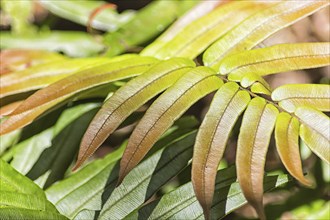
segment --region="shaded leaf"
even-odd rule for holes
[[[136,127],[131,136],[121,162],[119,183],[133,167],[140,162],[145,155],[157,140],[173,123],[177,119],[192,105],[197,101],[209,93],[219,88],[223,83],[215,74],[215,72],[209,68],[205,67],[197,67],[186,74],[182,77],[156,100],[149,109]]]
[[[1,59],[0,68],[0,75],[7,74],[16,71],[25,69],[30,67],[33,66],[44,63],[48,63],[52,61],[59,60],[64,61],[65,57],[59,54],[46,51],[35,50],[17,49],[8,49],[0,52],[0,61]]]
[[[0,34],[1,41],[0,42],[0,48],[3,49],[12,48],[31,49],[35,49],[53,51],[62,52],[69,56],[76,57],[85,57],[98,54],[100,52],[104,49],[103,45],[99,43],[93,38],[85,32],[61,31],[43,32],[36,34],[26,36],[16,35],[10,34],[12,33],[2,31]]]
[[[271,35],[284,28],[305,17],[330,4],[326,1],[282,1],[276,2],[268,2],[269,8],[265,9],[254,15],[249,17],[229,32],[223,37],[214,43],[204,54],[203,61],[206,66],[212,66],[215,70],[219,70],[220,63],[225,56],[241,51],[251,49]]]
[[[38,91],[28,98],[12,113],[10,118],[3,123],[1,127],[1,134],[7,133],[11,131],[24,126],[28,124],[47,110],[65,101],[68,102],[70,98],[101,85],[105,85],[111,82],[132,77],[141,74],[146,70],[155,62],[155,59],[146,57],[136,57],[126,60],[102,65],[89,69],[80,71],[70,76],[56,82],[43,89]]]
[[[118,219],[122,219],[139,207],[146,201],[156,192],[158,191],[160,187],[170,180],[188,165],[188,163],[192,156],[192,148],[195,138],[196,132],[192,132],[175,140],[167,147],[157,152],[144,161],[135,168],[127,176],[119,187],[116,188],[102,208],[99,219],[107,219],[111,218]]]
[[[138,210],[136,210],[124,219],[158,219],[162,220],[167,219],[204,219],[203,210],[199,204],[195,196],[192,183],[190,182],[166,194],[160,199],[147,204]],[[247,203],[236,180],[235,167],[234,166],[218,171],[216,181],[216,187],[215,192],[216,196],[213,201],[211,213],[211,219],[221,219],[238,208]],[[291,180],[287,175],[282,175],[275,176],[266,176],[264,183],[264,190],[268,191],[274,188],[279,187]]]
[[[239,86],[233,82],[229,82],[222,86],[215,95],[208,111],[199,130],[194,147],[194,153],[192,169],[192,181],[197,198],[204,210],[206,218],[208,218],[213,199],[214,187],[216,175],[219,163],[222,157],[231,131],[240,114],[244,111],[250,100],[250,96],[248,92],[239,90]]]
[[[284,85],[274,90],[272,94],[272,100],[278,101],[280,106],[286,110],[290,112],[294,112],[297,107],[302,106],[312,106],[317,109],[321,111],[330,111],[330,85],[312,84],[296,84],[294,85]]]
[[[275,136],[277,151],[282,161],[286,168],[290,173],[295,178],[305,185],[310,186],[311,182],[305,178],[302,169],[302,165],[300,157],[299,144],[299,129],[300,123],[296,118],[291,116],[288,113],[282,112],[278,115],[276,122],[275,131]]]
[[[267,104],[264,99],[257,97],[252,100],[244,114],[239,136],[238,139],[238,143],[236,159],[237,171],[238,180],[242,189],[244,195],[247,200],[256,210],[261,219],[265,219],[262,202],[263,196],[263,184],[264,166],[268,147],[271,135],[275,125],[275,121],[278,113],[278,110],[271,104]]]
[[[283,44],[241,52],[227,57],[221,62],[220,73],[224,75],[229,75],[229,79],[232,80],[238,81],[247,74],[252,72],[253,73],[262,76],[282,72],[294,70],[306,69],[319,67],[329,65],[330,63],[330,43],[325,42],[323,43],[307,43]]]
[[[59,1],[53,1],[41,0],[40,2],[42,6],[57,15],[64,18],[82,25],[87,25],[89,15],[93,12],[93,10],[107,3],[103,1],[89,1],[83,0],[77,1],[73,0]],[[119,14],[114,10],[106,10],[96,16],[92,23],[92,27],[96,29],[107,31],[114,31],[127,22],[131,19],[133,19],[135,13],[132,11],[126,11]]]
[[[330,122],[329,117],[322,113],[310,107],[300,107],[295,110],[295,114],[300,120],[301,124],[299,133],[301,138],[310,149],[320,158],[330,164]]]
[[[79,153],[78,160],[75,167],[79,167],[88,157],[94,153],[97,148],[101,145],[110,134],[114,132],[123,121],[132,113],[149,100],[170,86],[179,78],[191,68],[195,66],[194,62],[192,61],[181,58],[176,58],[162,62],[154,66],[140,76],[132,80],[122,87],[116,92],[106,101],[89,126],[83,138]]]
[[[165,31],[155,40],[150,44],[143,49],[140,54],[144,56],[155,56],[157,51],[163,46],[171,40],[184,28],[192,22],[214,10],[222,1],[223,0],[215,0],[213,1],[202,1],[195,6],[182,16],[178,18],[179,19]]]
[[[192,22],[188,25],[171,40],[156,51],[151,54],[160,59],[165,59],[176,56],[189,58],[193,59],[207,48],[212,43],[219,38],[233,27],[252,14],[259,10],[263,4],[258,4],[247,1],[241,2],[231,2],[221,5],[209,13],[195,21]],[[145,52],[141,54],[149,54]]]

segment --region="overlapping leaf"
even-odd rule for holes
[[[262,76],[286,71],[304,69],[326,66],[330,64],[330,43],[325,42],[323,43],[307,43],[285,44],[281,44],[269,47],[256,49],[242,52],[224,58],[220,67],[220,74],[227,75],[229,74],[229,79],[237,81],[241,80],[245,75],[251,72]]]
[[[135,211],[126,218],[124,219],[200,219],[204,219],[203,210],[199,205],[194,193],[192,183],[190,182],[165,195],[160,199],[147,204],[140,209]],[[212,219],[220,219],[227,215],[236,209],[247,203],[237,182],[235,182],[236,178],[235,167],[234,166],[221,170],[219,170],[217,174],[215,194],[218,196],[214,198],[212,206]],[[264,183],[264,190],[267,191],[280,186],[292,180],[286,175],[282,175],[275,176],[266,176]]]
[[[222,157],[231,131],[235,123],[239,116],[246,107],[250,100],[250,95],[245,91],[240,91],[238,85],[233,82],[224,84],[215,95],[209,110],[204,119],[197,136],[194,148],[194,153],[192,171],[192,181],[196,195],[204,210],[205,216],[209,216],[209,211],[213,200],[214,186],[218,165]]]
[[[212,45],[204,54],[203,61],[206,66],[211,66],[217,71],[223,58],[231,54],[245,50],[249,50],[277,31],[292,24],[297,21],[330,4],[328,1],[282,1],[269,3],[270,7],[252,16],[245,20]]]
[[[140,74],[147,70],[149,66],[156,62],[156,59],[145,57],[135,57],[130,59],[125,59],[122,61],[101,65],[94,68],[83,70],[56,82],[45,88],[36,92],[22,103],[15,111],[11,113],[11,117],[4,122],[1,127],[1,134],[7,133],[11,131],[24,126],[32,121],[46,111],[59,104],[75,96],[98,86],[109,84],[111,82],[135,76]]]
[[[263,184],[264,166],[266,158],[266,155],[270,139],[275,123],[278,111],[272,104],[267,104],[264,99],[257,97],[251,101],[244,115],[238,139],[238,145],[236,159],[238,181],[239,181],[241,187],[245,197],[256,210],[261,219],[265,219],[262,203],[263,193]]]
[[[302,166],[300,157],[299,144],[299,128],[300,124],[298,120],[294,117],[291,116],[287,113],[283,112],[278,115],[276,123],[275,132],[276,146],[280,157],[287,170],[291,173],[290,174],[302,183],[307,186],[311,185],[311,182],[305,178],[302,170]]]
[[[258,4],[247,1],[242,2],[229,2],[218,7],[211,12],[199,19],[189,24],[171,40],[155,51],[155,50],[151,44],[151,49],[146,48],[151,52],[148,51],[141,53],[147,55],[152,55],[158,58],[163,59],[176,56],[189,58],[193,59],[207,48],[212,43],[219,38],[233,27],[252,14],[264,7],[264,4]]]
[[[314,84],[300,84],[296,85],[285,85],[278,88],[273,91],[272,96],[272,100],[278,101],[280,106],[289,112],[294,112],[297,107],[302,106],[312,106],[317,109],[321,111],[330,111],[330,85]],[[330,56],[329,59],[330,61]]]
[[[1,187],[0,191],[1,195],[0,200],[1,205],[0,208],[0,218],[3,219],[44,219],[67,219],[59,213],[56,209],[46,198],[44,193],[42,189],[41,189],[29,179],[18,172],[8,164],[2,160],[0,160],[0,172],[1,176],[0,181]]]
[[[132,80],[122,87],[109,98],[102,107],[91,123],[83,138],[76,166],[78,166],[90,156],[94,153],[96,149],[100,146],[109,135],[116,130],[119,125],[133,112],[149,100],[170,86],[179,78],[191,68],[195,66],[193,61],[180,58],[175,58],[159,63],[140,76]]]
[[[301,124],[299,133],[301,138],[310,149],[319,157],[324,160],[328,163],[330,163],[330,121],[329,117],[322,113],[316,110],[311,107],[300,107],[295,110],[295,114],[300,120]]]
[[[197,67],[186,74],[181,78],[155,101],[141,120],[133,132],[129,140],[128,145],[121,161],[120,175],[119,182],[121,182],[126,175],[135,165],[139,163],[156,141],[173,123],[177,119],[194,103],[209,93],[219,88],[223,83],[215,74],[215,72],[209,68],[205,67]]]

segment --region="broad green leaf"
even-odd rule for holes
[[[120,175],[119,182],[121,182],[128,172],[139,163],[157,140],[173,123],[177,119],[193,104],[200,99],[220,87],[224,83],[215,74],[215,72],[209,68],[205,67],[197,67],[186,74],[182,77],[156,100],[148,110],[135,129],[132,133],[120,165]]]
[[[77,71],[96,65],[99,65],[103,63],[107,63],[111,59],[104,58],[98,57],[100,58],[82,58],[56,61],[49,63],[43,64],[20,71],[15,72],[11,74],[6,75],[0,78],[0,87],[1,91],[0,98],[20,93],[32,91],[42,88],[61,79],[73,74]]]
[[[98,8],[107,3],[103,1],[95,1],[81,0],[77,1],[75,0],[57,1],[53,1],[41,0],[40,2],[42,6],[51,12],[59,16],[85,26],[87,25],[89,17],[93,11]],[[96,16],[92,23],[92,27],[96,29],[107,31],[114,31],[127,22],[131,19],[133,19],[135,13],[132,11],[126,11],[120,14],[119,14],[114,10],[106,10]]]
[[[115,32],[106,34],[104,38],[104,44],[108,46],[109,48],[107,52],[107,56],[114,56],[123,52],[127,50],[132,49],[137,46],[157,36],[178,17],[198,2],[199,1],[175,1],[159,0],[152,2],[145,7],[141,9],[136,13],[134,18],[125,24],[119,29]],[[158,13],[161,11],[163,13]]]
[[[218,7],[211,12],[199,19],[189,24],[171,40],[152,54],[153,55],[160,59],[165,59],[176,56],[181,57],[186,57],[192,59],[194,58],[202,52],[210,45],[233,27],[252,14],[259,10],[263,4],[256,4],[248,1],[242,2],[229,2]]]
[[[255,209],[261,219],[265,219],[265,216],[262,203],[263,197],[263,184],[264,166],[266,158],[266,155],[271,135],[275,125],[275,121],[278,113],[278,110],[271,104],[266,104],[266,101],[262,98],[257,97],[252,100],[244,114],[239,136],[238,139],[238,143],[236,159],[237,171],[238,180],[242,189],[244,196]]]
[[[204,53],[203,60],[204,64],[213,68],[218,71],[221,61],[225,56],[245,50],[251,49],[271,35],[284,28],[305,17],[330,4],[328,1],[281,1],[279,2],[270,2],[268,3],[270,7],[248,18],[241,23],[216,42]]]
[[[325,42],[323,43],[307,43],[283,44],[241,52],[224,58],[220,67],[220,73],[224,75],[229,75],[229,79],[237,81],[241,80],[246,74],[253,73],[262,76],[282,72],[294,70],[314,68],[329,65],[330,63],[330,43]]]
[[[328,116],[310,107],[300,107],[295,110],[295,114],[300,120],[301,124],[299,133],[301,138],[310,149],[320,158],[330,164],[330,121]]]
[[[164,45],[174,38],[181,30],[192,22],[210,12],[219,5],[222,1],[223,0],[216,0],[212,1],[202,1],[195,6],[182,16],[172,25],[164,32],[154,41],[149,45],[145,48],[144,48],[140,54],[144,56],[155,56],[157,51]]]
[[[21,130],[16,130],[12,132],[2,136],[0,136],[0,156],[9,148],[15,144],[16,144],[19,139],[21,132]]]
[[[137,166],[132,171],[124,180],[120,186],[116,188],[102,208],[99,219],[122,219],[139,207],[155,193],[159,190],[159,188],[175,176],[187,166],[192,156],[192,148],[195,138],[196,132],[192,132],[185,135],[176,140],[169,146],[157,152]]]
[[[190,182],[166,194],[160,199],[147,204],[146,205],[130,214],[126,219],[158,219],[162,220],[167,219],[204,219],[202,207],[199,205],[193,189],[192,183]],[[216,196],[213,201],[210,219],[221,219],[238,208],[247,203],[236,180],[235,167],[233,166],[228,168],[218,171],[216,181],[216,187],[215,192]],[[264,183],[264,190],[269,191],[290,181],[289,175],[282,175],[275,176],[266,176]]]
[[[70,76],[56,82],[43,89],[38,91],[24,101],[11,115],[1,126],[1,134],[7,133],[11,131],[24,126],[32,122],[36,118],[53,107],[65,101],[68,102],[70,98],[74,97],[95,87],[105,85],[115,81],[129,78],[141,74],[147,70],[149,66],[156,62],[155,59],[146,57],[134,57],[136,58],[127,59],[118,62],[101,65],[90,69],[80,71]]]
[[[132,113],[149,100],[170,86],[179,78],[190,69],[195,66],[195,62],[181,58],[175,58],[170,60],[162,62],[154,66],[143,74],[130,81],[116,92],[106,101],[89,126],[82,140],[76,167],[80,166],[88,157],[94,153],[97,148],[101,145],[110,134],[114,132],[123,121]]]
[[[239,90],[239,85],[233,82],[229,82],[222,86],[215,95],[208,111],[199,130],[194,147],[194,153],[192,167],[192,180],[197,199],[203,207],[206,218],[209,216],[209,212],[213,199],[214,187],[218,166],[223,154],[231,131],[240,114],[244,111],[250,100],[250,96],[248,92]]]
[[[55,60],[60,61],[64,61],[65,57],[57,53],[39,50],[14,49],[9,49],[1,51],[0,56],[1,63],[0,64],[0,75],[5,74],[11,73],[12,72],[21,70],[37,65],[44,63],[48,63]]]
[[[286,110],[290,112],[294,112],[297,107],[302,106],[312,106],[317,109],[321,111],[330,111],[330,85],[312,84],[297,84],[293,85],[284,85],[274,90],[272,94],[272,100],[278,101],[280,106]]]
[[[276,122],[275,131],[275,136],[277,151],[284,165],[291,175],[301,182],[303,184],[309,186],[311,185],[311,182],[305,178],[302,169],[302,165],[300,157],[299,144],[299,128],[300,124],[297,118],[290,116],[288,113],[282,112],[278,115]]]
[[[0,44],[0,48],[3,49],[13,48],[28,49],[36,49],[52,51],[62,52],[69,56],[76,57],[85,57],[89,56],[96,55],[101,52],[104,48],[104,46],[98,42],[92,37],[85,32],[63,31],[42,32],[37,34],[27,35],[29,36],[14,35],[8,32],[1,31],[0,36],[1,39]]]
[[[1,187],[0,191],[1,195],[0,200],[0,219],[40,219],[44,218],[51,219],[66,219],[64,216],[60,215],[54,206],[47,200],[43,191],[35,184],[31,180],[19,173],[8,164],[2,160],[0,160],[0,172],[1,176],[0,181]]]
[[[270,90],[263,84],[259,82],[256,82],[252,84],[250,88],[251,92],[258,94],[264,94],[270,96],[271,96],[271,90]]]

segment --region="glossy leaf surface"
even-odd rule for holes
[[[34,35],[25,36],[13,35],[8,32],[1,31],[0,36],[1,39],[0,44],[1,49],[11,48],[34,49],[46,50],[60,52],[64,52],[66,55],[74,57],[85,57],[95,55],[102,51],[105,47],[99,43],[89,35],[83,32],[63,31],[56,31],[41,33]]]
[[[221,5],[206,15],[188,25],[171,40],[158,50],[151,54],[160,59],[165,59],[176,56],[185,57],[192,59],[194,58],[202,52],[211,44],[236,25],[253,13],[260,10],[261,5],[246,1],[244,2],[231,2]]]
[[[220,73],[224,75],[229,75],[229,79],[237,81],[243,78],[246,74],[251,72],[262,76],[282,72],[294,70],[307,69],[330,65],[330,43],[325,42],[323,43],[307,43],[287,44],[283,44],[262,48],[241,52],[224,58],[220,67]]]
[[[277,151],[282,161],[286,168],[290,173],[295,178],[305,185],[310,186],[311,182],[305,178],[302,169],[302,165],[300,157],[299,144],[299,131],[300,123],[296,118],[291,116],[287,113],[281,111],[277,118],[275,129],[275,136]]]
[[[296,109],[295,114],[301,121],[300,132],[299,131],[300,136],[307,146],[319,157],[328,163],[330,163],[330,121],[329,117],[322,113],[310,107],[300,107]]]
[[[326,6],[330,3],[326,1],[281,1],[279,2],[270,2],[268,3],[270,7],[252,16],[245,20],[212,45],[204,54],[203,61],[206,66],[211,66],[216,70],[218,70],[222,59],[231,54],[251,49],[258,44],[274,33],[282,29]]]
[[[124,219],[200,219],[204,219],[203,210],[199,204],[195,196],[192,183],[190,182],[166,194],[160,199],[147,204],[140,209],[135,211],[126,218]],[[236,181],[235,167],[232,166],[218,171],[216,181],[215,197],[213,201],[210,219],[221,219],[236,209],[247,203],[239,186],[239,185]],[[282,174],[277,176],[266,176],[264,182],[264,190],[267,191],[280,186],[292,180],[286,175]]]
[[[119,182],[123,181],[122,180],[133,167],[140,162],[145,155],[157,140],[173,123],[177,119],[194,103],[209,93],[219,88],[224,83],[215,75],[215,72],[206,67],[197,67],[186,74],[181,78],[155,101],[141,120],[133,132],[129,140],[129,142],[121,161],[121,165]]]
[[[262,203],[263,197],[263,184],[264,166],[271,135],[275,125],[275,122],[278,111],[273,105],[267,104],[264,99],[257,97],[252,100],[244,114],[239,136],[238,139],[238,143],[236,159],[237,171],[237,177],[245,197],[255,209],[261,219],[265,219]]]
[[[143,57],[135,57],[127,60],[106,64],[82,71],[58,81],[43,89],[38,91],[27,99],[12,113],[10,118],[3,123],[1,127],[1,133],[3,134],[24,126],[28,124],[47,110],[65,101],[69,101],[68,99],[73,97],[95,87],[107,84],[111,82],[135,76],[141,74],[149,68],[156,60],[152,58]]]
[[[294,112],[297,107],[302,106],[312,106],[317,109],[321,111],[330,111],[330,85],[314,84],[300,84],[296,85],[284,85],[274,90],[272,94],[272,100],[278,101],[280,106],[286,110],[290,112]]]
[[[109,135],[115,131],[118,127],[128,116],[145,103],[152,98],[170,86],[187,71],[196,65],[192,61],[180,58],[175,58],[170,60],[162,62],[154,66],[142,75],[135,78],[122,87],[109,98],[104,104],[91,123],[83,138],[76,166],[77,167],[91,155],[95,152],[95,151],[104,141]]]
[[[192,170],[192,181],[197,198],[204,210],[205,216],[209,217],[209,211],[212,204],[213,198],[215,180],[218,167],[218,165],[222,157],[231,131],[239,116],[246,107],[250,100],[250,95],[245,91],[240,91],[238,84],[231,82],[223,85],[215,95],[208,111],[199,129],[194,148],[194,152]]]

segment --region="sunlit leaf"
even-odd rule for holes
[[[239,86],[233,82],[224,84],[215,95],[209,110],[208,111],[199,130],[194,147],[194,153],[192,169],[192,180],[197,199],[198,199],[204,210],[205,216],[209,216],[209,211],[212,204],[213,198],[215,180],[218,167],[218,165],[222,157],[231,131],[239,116],[246,107],[250,100],[248,92],[239,90]]]
[[[275,132],[276,146],[281,160],[290,174],[298,180],[305,185],[310,186],[311,182],[305,178],[302,169],[302,165],[300,157],[299,144],[299,127],[300,123],[296,118],[289,115],[288,113],[283,112],[278,115],[276,123]]]
[[[157,140],[173,123],[177,119],[192,105],[197,101],[209,93],[219,88],[223,83],[215,74],[215,72],[209,68],[205,67],[197,67],[186,74],[182,77],[172,86],[155,101],[141,120],[133,132],[129,140],[129,142],[121,161],[120,176],[119,183],[133,167],[140,162],[145,155]]]
[[[156,59],[145,57],[137,57],[126,60],[102,65],[89,69],[80,71],[70,76],[56,82],[43,89],[38,91],[24,101],[11,115],[5,122],[1,124],[1,134],[7,133],[11,131],[24,126],[32,122],[36,118],[46,111],[57,105],[66,101],[75,96],[98,86],[109,84],[111,82],[132,77],[141,74],[149,68],[149,66],[156,62]]]
[[[284,85],[274,90],[272,94],[272,100],[278,101],[280,106],[286,110],[290,112],[294,112],[297,107],[302,106],[312,106],[317,109],[321,111],[330,111],[330,85],[314,84],[298,84],[294,85]]]
[[[11,72],[12,72],[25,69],[30,67],[33,66],[44,63],[48,63],[52,61],[59,60],[64,61],[65,57],[59,54],[46,51],[35,50],[17,49],[8,49],[0,52],[0,61],[1,59],[0,68],[0,75],[7,74]]]
[[[252,14],[259,10],[263,4],[252,3],[248,1],[242,2],[229,2],[218,7],[211,12],[196,21],[192,22],[161,48],[151,54],[161,59],[177,56],[190,58],[194,58],[206,49],[210,45],[233,27]],[[145,55],[149,53],[141,53]]]
[[[195,6],[182,16],[172,25],[165,31],[155,40],[145,48],[143,50],[140,54],[144,56],[155,56],[155,53],[164,45],[175,37],[182,29],[188,25],[193,21],[203,16],[211,11],[216,7],[223,1],[221,0],[215,0],[213,1],[202,1]]]
[[[43,32],[36,34],[29,35],[25,36],[18,35],[14,35],[8,32],[1,31],[0,36],[1,40],[0,43],[0,49],[12,48],[31,49],[35,49],[53,51],[62,52],[69,56],[76,57],[85,57],[98,54],[104,49],[104,46],[98,42],[91,36],[84,32],[62,31]]]
[[[95,65],[99,65],[110,61],[110,59],[98,57],[99,58],[82,58],[56,61],[49,63],[43,64],[20,71],[15,72],[11,74],[6,75],[0,78],[0,87],[1,91],[0,98],[3,98],[15,94],[32,91],[42,88],[61,79],[74,73],[79,70]]]
[[[132,80],[122,87],[109,98],[104,104],[91,123],[83,138],[76,166],[77,167],[91,155],[95,152],[95,151],[104,141],[110,134],[114,132],[123,121],[133,112],[149,100],[170,86],[179,78],[191,68],[195,66],[194,62],[180,58],[176,58],[159,63],[140,76]]]
[[[275,125],[275,122],[278,111],[272,104],[267,104],[264,99],[257,97],[252,100],[244,114],[239,136],[238,139],[238,143],[236,159],[237,171],[238,180],[242,189],[244,196],[256,210],[261,219],[265,219],[262,202],[263,198],[263,184],[264,166],[271,135]]]
[[[330,121],[329,117],[322,113],[310,107],[300,107],[296,109],[295,114],[300,120],[301,124],[299,133],[301,138],[310,149],[319,157],[324,160],[328,163],[330,163]]]
[[[53,13],[59,16],[72,21],[86,26],[88,21],[89,16],[93,10],[107,3],[103,1],[92,1],[82,0],[78,1],[74,0],[58,1],[54,1],[40,0],[41,5]],[[106,10],[96,16],[92,23],[93,28],[102,30],[107,31],[114,31],[134,17],[135,12],[131,11],[126,11],[122,13],[118,14],[115,10]]]
[[[183,185],[171,192],[166,194],[157,200],[149,203],[129,215],[126,219],[200,219],[200,220],[204,219],[202,206],[200,206],[194,193],[193,187],[191,182],[187,183],[188,184]],[[213,201],[211,212],[211,219],[221,219],[236,209],[247,203],[236,180],[235,167],[234,166],[218,171],[216,181],[215,197]],[[264,190],[268,191],[280,186],[292,180],[288,176],[283,174],[276,176],[266,176],[264,182]]]
[[[228,79],[238,81],[247,74],[251,72],[262,76],[282,72],[294,70],[313,68],[330,65],[330,43],[325,42],[323,43],[307,43],[285,44],[281,44],[269,47],[256,49],[242,52],[229,56],[221,61],[220,73],[224,75],[230,74]]]
[[[217,41],[204,53],[203,59],[205,66],[212,66],[215,70],[219,70],[220,63],[224,57],[237,52],[251,49],[255,46],[260,43],[268,37],[280,30],[324,7],[330,4],[328,1],[276,1],[274,2],[269,2],[270,7],[252,16],[245,20],[229,32],[223,37]]]

